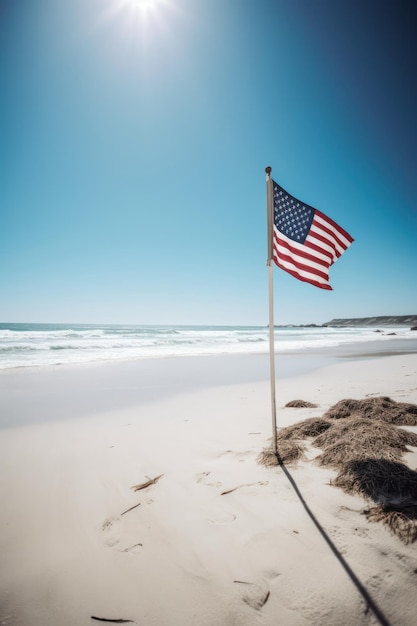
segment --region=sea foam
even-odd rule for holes
[[[154,326],[128,325],[2,324],[0,326],[0,369],[29,366],[51,365],[113,360],[125,360],[177,356],[269,353],[269,331],[267,327],[251,326]],[[356,343],[385,342],[398,338],[417,338],[410,330],[405,328],[391,328],[378,332],[373,328],[285,327],[277,327],[274,332],[276,352],[295,352],[325,349]]]

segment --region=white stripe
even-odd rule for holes
[[[331,261],[328,256],[315,250],[313,250],[303,244],[294,241],[282,233],[274,226],[274,235],[277,241],[280,239],[289,243],[293,247],[303,252],[305,252],[323,261],[328,265],[330,265]],[[315,244],[318,245],[322,248],[327,249],[320,241]],[[334,250],[330,249],[329,251],[332,258],[334,257]],[[309,261],[305,259],[305,263],[309,263]],[[305,240],[308,241],[309,237]]]
[[[275,252],[274,259],[278,260],[281,266],[285,267],[288,270],[290,270],[308,280],[312,280],[323,285],[330,285],[329,281],[322,278],[322,277],[310,272],[305,271],[298,268],[292,263],[285,261],[278,257]]]
[[[316,213],[314,217],[314,220],[320,223],[333,232],[337,238],[341,241],[343,246],[344,246],[342,251],[346,250],[351,244],[352,242],[345,237],[340,230],[335,227],[330,223],[322,218]]]
[[[324,250],[328,251],[334,262],[338,257],[335,252],[335,248],[338,249],[336,241],[325,232],[316,226],[313,221],[308,237],[307,235],[306,241],[310,241]],[[321,239],[316,238],[316,234],[325,239],[324,243]]]
[[[280,245],[278,241],[276,241],[276,247],[281,254],[291,257],[294,261],[309,267],[314,271],[314,269],[323,273],[326,273],[327,269],[330,264],[326,261],[328,267],[325,267],[308,259],[307,259],[289,251],[284,246]]]

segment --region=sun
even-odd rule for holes
[[[145,59],[149,49],[156,41],[165,42],[173,37],[171,27],[172,21],[179,14],[176,0],[103,0],[103,7],[98,18],[98,26],[104,25],[111,28],[117,39],[120,46],[120,50],[128,52],[130,59],[137,58]]]
[[[139,23],[149,19],[156,20],[163,19],[163,14],[174,8],[175,0],[107,0],[107,7],[102,11],[102,16],[105,21],[119,18],[128,20]]]

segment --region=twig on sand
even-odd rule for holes
[[[138,547],[143,547],[143,545],[142,543],[138,543],[136,544],[119,551],[125,553],[131,551]]]
[[[117,623],[123,624],[124,623],[133,623],[133,620],[125,619],[116,619],[104,618],[95,616],[91,616],[91,619],[104,622]]]
[[[131,507],[125,511],[120,514],[121,515],[123,515],[138,507],[142,503],[139,503]]]
[[[146,488],[156,483],[164,474],[162,474],[145,482],[131,487],[134,491],[138,491]]]
[[[243,584],[253,584],[251,583],[246,581],[235,580],[232,582],[236,583]]]
[[[239,488],[239,486],[232,488],[228,490],[221,492],[220,496],[221,495],[226,495],[230,493],[231,493]]]

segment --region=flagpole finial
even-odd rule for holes
[[[266,174],[269,175],[271,174],[272,168],[269,166],[268,165],[265,169]]]

